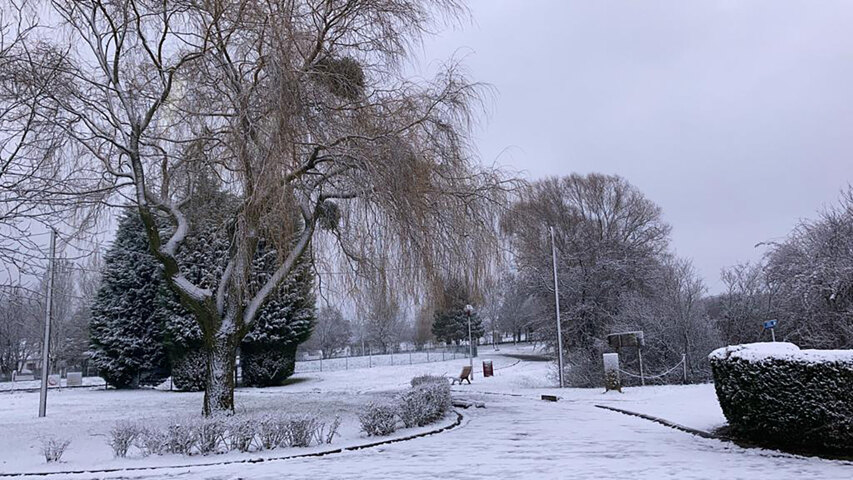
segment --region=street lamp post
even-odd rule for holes
[[[464,311],[467,317],[468,325],[469,349],[469,364],[471,372],[471,377],[473,380],[473,345],[472,338],[471,319],[474,309],[474,308],[469,304],[464,307]]]

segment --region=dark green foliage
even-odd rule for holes
[[[114,246],[105,258],[104,282],[93,309],[94,317],[91,328],[93,360],[109,383],[122,387],[135,386],[137,378],[156,372],[165,377],[170,366],[174,388],[179,390],[198,391],[204,388],[206,364],[202,331],[193,313],[187,310],[162,276],[160,265],[149,250],[147,239],[137,213],[130,210],[122,219]],[[244,383],[255,386],[279,384],[293,373],[296,346],[308,338],[315,318],[314,277],[306,261],[301,261],[290,276],[259,312],[257,322],[241,344]],[[217,190],[214,183],[202,179],[198,190],[186,208],[186,215],[192,219],[192,230],[178,252],[182,273],[189,281],[203,288],[215,289],[228,257],[230,231],[226,220],[237,204],[232,197]],[[275,270],[279,259],[276,250],[260,239],[253,270],[259,272],[254,280],[259,288]],[[167,233],[171,226],[164,223],[163,229]]]
[[[105,255],[102,282],[92,307],[92,319],[90,325],[90,347],[93,362],[102,376],[110,385],[120,388],[136,386],[138,379],[166,367],[166,357],[163,345],[164,333],[164,323],[159,311],[157,298],[159,287],[163,280],[159,265],[148,250],[148,241],[137,212],[128,210],[121,217],[114,243]]]
[[[313,272],[303,257],[297,264],[291,274],[279,288],[275,295],[268,301],[260,311],[254,328],[246,335],[241,344],[242,383],[247,386],[265,386],[278,385],[293,373],[295,359],[296,347],[309,338],[316,316]],[[259,253],[255,262],[255,270],[271,274],[275,268],[276,251],[261,242],[258,249]]]
[[[174,389],[182,391],[203,391],[205,386],[207,359],[200,346],[195,348],[189,348],[180,352],[170,352],[170,358],[172,381],[172,385]]]
[[[759,344],[730,347],[716,351],[710,357],[716,392],[723,411],[732,429],[736,434],[760,443],[846,454],[853,454],[853,354],[835,359],[819,361],[810,358],[791,344],[792,354],[766,356],[743,354]]]
[[[464,311],[465,306],[471,303],[470,295],[466,287],[460,281],[452,280],[445,287],[442,300],[439,307],[435,311],[432,332],[436,338],[449,344],[468,338],[468,317]],[[475,342],[484,332],[482,321],[475,309],[471,319],[471,334]]]

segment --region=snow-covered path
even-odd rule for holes
[[[812,458],[804,458],[755,449],[746,450],[720,441],[703,439],[640,419],[598,409],[587,403],[566,401],[550,403],[524,397],[485,395],[488,408],[465,411],[466,419],[461,427],[441,434],[377,448],[318,458],[290,460],[251,465],[240,465],[185,469],[168,472],[169,478],[188,479],[383,479],[443,479],[518,478],[541,479],[561,478],[584,479],[613,478],[649,479],[850,479],[853,474],[853,464]],[[131,478],[163,478],[167,472],[148,472]]]
[[[641,419],[595,408],[597,402],[659,415],[669,410],[675,417],[670,419],[700,428],[708,428],[721,421],[711,385],[684,387],[652,387],[628,390],[625,395],[601,395],[600,390],[544,389],[547,363],[523,362],[498,371],[497,377],[490,379],[477,378],[472,386],[454,387],[455,394],[485,402],[488,408],[464,410],[465,419],[460,427],[440,434],[394,444],[322,457],[244,464],[100,475],[76,476],[71,478],[157,478],[233,480],[240,479],[276,480],[281,479],[465,479],[497,478],[504,479],[589,479],[612,478],[649,479],[853,479],[853,463],[795,456],[759,449],[744,449],[725,442],[700,438]],[[543,393],[558,393],[563,398],[557,403],[541,401],[538,396]],[[336,373],[324,379],[330,386],[338,384]],[[381,385],[387,377],[380,376],[359,379],[363,383],[372,378]]]

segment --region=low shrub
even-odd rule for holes
[[[282,446],[287,446],[287,433],[286,420],[283,416],[269,415],[258,420],[257,429],[258,449],[273,449]]]
[[[112,448],[115,457],[120,458],[126,457],[128,449],[133,445],[140,433],[140,428],[136,423],[125,420],[120,420],[114,425],[109,434],[108,444]]]
[[[214,417],[206,418],[196,425],[195,432],[196,448],[200,454],[205,455],[216,452],[221,444],[224,440],[226,430],[224,421],[220,418]]]
[[[285,424],[287,444],[292,447],[309,447],[314,439],[316,438],[316,434],[322,427],[315,417],[307,415],[289,418]]]
[[[71,440],[54,437],[48,437],[43,439],[42,440],[42,452],[45,457],[46,462],[51,463],[60,461],[65,451],[70,444]]]
[[[399,401],[399,415],[403,423],[407,427],[423,426],[434,422],[442,418],[451,406],[451,394],[450,387],[447,381],[443,379],[439,381],[430,381],[418,383],[409,390],[401,395]]]
[[[385,436],[396,432],[399,408],[398,405],[390,403],[371,403],[366,406],[364,411],[358,416],[361,424],[361,430],[365,432],[369,436]]]
[[[251,448],[254,442],[257,431],[257,419],[253,417],[239,417],[235,416],[228,419],[226,442],[228,450],[236,450],[242,452],[248,452]]]
[[[175,419],[163,429],[152,427],[142,427],[129,422],[118,422],[110,433],[108,442],[118,458],[126,456],[130,445],[136,445],[144,456],[172,453],[183,455],[201,454],[205,455],[218,452],[235,450],[248,453],[253,447],[259,450],[286,447],[308,447],[314,444],[332,443],[341,422],[339,417],[328,423],[320,420],[317,415],[305,414],[296,416],[268,415],[263,417],[247,416]]]
[[[335,436],[338,435],[337,431],[341,423],[341,420],[339,416],[336,416],[334,420],[328,425],[328,429],[321,428],[317,433],[317,444],[325,443],[327,444],[331,444]]]
[[[192,451],[196,443],[196,437],[195,430],[192,426],[192,420],[186,419],[171,422],[166,429],[166,452],[184,455],[189,455]]]
[[[734,433],[761,443],[771,442],[790,447],[836,451],[847,453],[853,452],[853,351],[801,350],[793,344],[782,343],[731,346],[716,350],[709,356],[719,403]]]
[[[166,453],[168,449],[168,437],[167,433],[156,428],[150,427],[142,427],[139,431],[135,444],[141,452],[143,456],[158,455]]]
[[[424,375],[413,377],[410,382],[411,386],[414,387],[424,384],[429,383],[443,383],[447,385],[448,381],[447,377],[426,374],[428,375]]]

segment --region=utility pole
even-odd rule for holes
[[[42,356],[42,368],[39,410],[39,417],[45,417],[48,385],[49,367],[50,332],[52,313],[52,303],[53,285],[55,265],[55,255],[56,231],[51,228],[50,245],[50,250],[48,262],[48,274],[46,295],[45,325]]]
[[[560,310],[558,284],[556,254],[556,250],[554,236],[554,231],[553,227],[549,227],[552,249],[552,257],[555,297],[555,305],[557,329],[558,366],[559,387],[564,388],[563,369],[563,352]]]

